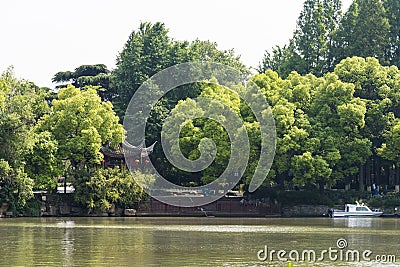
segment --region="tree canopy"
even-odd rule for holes
[[[115,107],[118,115],[122,118],[131,98],[139,87],[148,79],[155,74],[160,71],[176,64],[192,61],[208,61],[217,62],[231,66],[244,73],[249,73],[245,66],[240,62],[239,57],[235,55],[233,50],[222,51],[217,49],[217,44],[209,41],[204,41],[196,40],[192,42],[182,41],[176,41],[169,37],[168,30],[163,23],[158,22],[156,23],[141,23],[138,30],[132,32],[117,59],[117,68],[112,72],[113,85],[115,88],[117,97],[113,101]],[[188,96],[193,97],[197,96],[200,92],[197,87],[192,86],[190,87],[185,87],[169,97],[175,105],[178,100],[183,99]]]
[[[59,83],[63,83],[57,86],[57,88],[61,88],[66,87],[69,83],[76,87],[81,88],[88,86],[96,86],[97,89],[100,96],[104,101],[111,100],[115,95],[110,84],[111,77],[110,76],[110,72],[105,64],[98,64],[94,65],[82,65],[78,67],[73,71],[61,71],[55,74],[52,79],[52,82]]]
[[[27,166],[26,162],[33,150],[38,144],[38,137],[35,133],[34,129],[37,122],[43,115],[49,113],[49,108],[46,101],[47,91],[36,86],[32,83],[24,80],[20,80],[14,77],[12,68],[8,68],[0,77],[0,182],[0,199],[6,200],[17,206],[23,206],[27,200],[33,196],[32,192],[32,188],[34,184],[33,177],[28,175],[30,166]]]
[[[306,0],[297,22],[297,26],[287,45],[281,47],[277,46],[266,52],[259,66],[259,72],[262,73],[269,69],[277,71],[281,77],[286,78],[292,70],[302,74],[312,73],[317,76],[322,76],[328,72],[332,72],[337,64],[343,59],[354,56],[365,57],[375,57],[383,65],[395,65],[399,68],[399,38],[400,21],[399,4],[397,0],[354,0],[347,11],[342,15],[341,0]]]
[[[58,145],[58,155],[61,160],[69,160],[73,168],[87,164],[100,164],[102,157],[100,150],[101,146],[107,142],[117,147],[123,141],[123,131],[122,127],[118,122],[118,118],[113,111],[111,102],[102,102],[96,91],[93,87],[88,87],[83,90],[70,85],[65,88],[60,89],[57,99],[53,100],[51,113],[44,116],[39,123],[40,130],[51,132],[53,139],[57,141]]]

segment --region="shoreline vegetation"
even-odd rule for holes
[[[210,41],[179,41],[171,38],[165,24],[143,22],[130,35],[122,50],[116,57],[116,69],[110,70],[103,64],[77,66],[75,70],[60,71],[53,76],[54,88],[42,88],[27,80],[16,78],[11,67],[4,71],[0,78],[0,216],[26,216],[82,214],[123,214],[125,209],[132,214],[181,213],[185,209],[165,206],[152,200],[135,181],[139,179],[151,185],[155,179],[148,164],[152,163],[160,174],[172,183],[190,188],[208,184],[224,173],[231,156],[231,137],[247,131],[250,147],[248,164],[234,190],[243,192],[243,199],[227,197],[207,206],[192,210],[192,214],[233,213],[241,215],[262,214],[284,214],[286,208],[298,205],[331,206],[362,200],[374,207],[394,209],[400,205],[400,10],[399,0],[354,0],[347,12],[341,13],[341,0],[305,0],[296,28],[287,45],[267,51],[255,75],[243,64],[234,50],[219,50],[217,44]],[[243,85],[247,78],[257,85],[270,106],[276,125],[276,150],[274,161],[264,182],[257,192],[249,194],[248,189],[261,153],[261,137],[260,124],[248,104],[230,89],[208,81],[183,85],[164,95],[155,105],[146,121],[146,140],[135,140],[134,127],[140,123],[132,123],[132,129],[123,129],[122,122],[126,119],[134,121],[140,116],[125,113],[132,97],[141,85],[156,73],[174,65],[190,61],[220,63],[234,68],[243,73],[243,82],[231,86],[243,90],[247,90]],[[229,133],[219,122],[208,118],[187,119],[182,125],[178,138],[178,147],[187,159],[198,160],[203,151],[216,158],[206,169],[193,173],[178,169],[168,161],[161,146],[161,132],[171,114],[184,119],[186,114],[207,114],[205,108],[197,105],[195,99],[204,97],[223,103],[219,106],[222,121],[228,120],[225,115],[234,112],[243,124]],[[105,157],[102,148],[107,147],[110,155],[120,155],[125,137],[134,146],[152,147],[152,152],[134,159],[136,168],[132,173],[128,171],[123,157]],[[62,195],[56,193],[59,181],[74,189],[74,193]],[[153,87],[144,93],[144,99],[151,98],[158,89]],[[211,152],[211,144],[203,140],[213,139],[216,150]],[[43,190],[50,194],[33,194]]]
[[[338,208],[342,208],[345,203],[362,202],[373,208],[380,208],[384,213],[382,217],[398,217],[400,208],[400,194],[392,193],[385,195],[374,195],[370,192],[362,195],[366,198],[360,198],[360,193],[357,191],[340,191],[328,191],[323,194],[310,191],[288,191],[282,192],[272,191],[273,193],[267,194],[268,197],[260,199],[254,199],[248,196],[226,196],[219,200],[204,206],[188,208],[171,206],[151,198],[145,201],[138,203],[131,207],[122,208],[113,204],[109,209],[92,209],[75,202],[72,194],[36,194],[34,200],[30,200],[24,210],[20,213],[9,211],[9,204],[3,203],[0,207],[0,218],[23,217],[238,217],[242,218],[285,217],[318,217],[327,216],[328,208],[334,207]]]

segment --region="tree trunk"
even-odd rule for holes
[[[372,181],[371,172],[370,163],[368,160],[364,166],[365,166],[366,184],[367,186],[371,186],[374,181]]]
[[[400,184],[400,168],[397,166],[395,166],[395,188],[397,189]]]
[[[364,171],[365,169],[363,164],[360,165],[359,178],[359,191],[364,192],[365,188],[364,179],[365,181],[365,171]]]
[[[381,167],[381,163],[379,159],[380,158],[376,159],[376,163],[374,167],[374,173],[376,177],[376,181],[377,185],[379,185],[381,188],[383,181],[382,182]]]

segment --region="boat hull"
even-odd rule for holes
[[[338,211],[334,211],[332,215],[333,218],[340,218],[357,217],[379,217],[384,213],[382,212],[367,212],[363,213],[359,212],[352,212]]]

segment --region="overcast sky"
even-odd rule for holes
[[[16,0],[12,1],[2,1],[0,21],[1,36],[0,47],[0,72],[4,71],[8,66],[13,65],[17,77],[31,80],[40,86],[54,87],[50,80],[57,71],[73,70],[82,64],[106,64],[110,70],[115,68],[116,57],[123,47],[131,32],[137,29],[140,23],[146,21],[154,22],[162,21],[169,30],[169,36],[177,40],[209,40],[218,43],[218,49],[229,49],[233,48],[247,66],[257,67],[265,51],[275,45],[284,45],[294,31],[297,19],[303,4],[303,0],[279,0],[241,1],[209,0],[195,1],[173,0],[142,1],[76,0],[61,1],[49,0]],[[343,0],[344,8],[348,7],[352,0]]]

